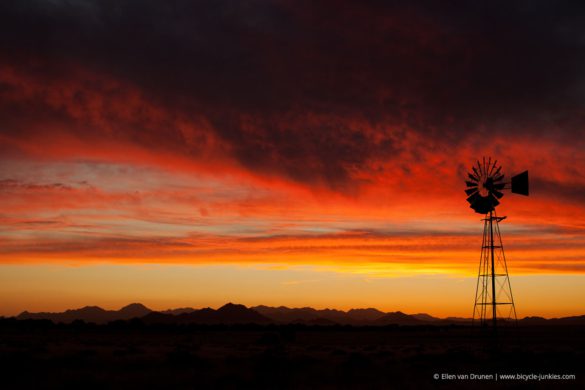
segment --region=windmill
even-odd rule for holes
[[[507,217],[497,216],[495,210],[504,194],[503,190],[509,190],[513,193],[528,196],[529,192],[528,179],[528,170],[512,177],[510,182],[505,182],[502,167],[498,165],[497,160],[493,161],[484,157],[482,162],[478,161],[468,173],[466,183],[467,187],[465,191],[468,196],[467,201],[475,212],[485,216],[482,220],[484,224],[482,245],[476,290],[474,307],[473,322],[478,321],[483,326],[489,325],[490,318],[495,330],[498,318],[506,320],[517,320],[516,313],[499,226],[500,222]]]

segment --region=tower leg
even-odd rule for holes
[[[494,218],[493,215],[493,211],[490,211],[489,216],[489,227],[490,231],[489,246],[491,254],[491,274],[492,296],[492,310],[493,326],[495,330],[497,323],[497,312],[495,276],[495,268],[494,251],[493,228],[493,222]]]

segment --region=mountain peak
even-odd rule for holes
[[[383,313],[383,312],[377,309],[373,308],[353,308],[349,310],[348,313],[369,312]]]
[[[235,304],[230,302],[222,306],[217,310],[219,311],[242,311],[249,310],[246,306],[239,304]]]
[[[395,324],[402,325],[416,325],[425,323],[424,321],[417,318],[413,316],[408,315],[400,311],[390,312],[381,317],[376,320],[376,323],[383,325]]]
[[[146,306],[141,303],[137,302],[132,302],[134,303],[131,303],[123,307],[122,309],[132,307],[138,307],[145,308]]]
[[[133,318],[142,317],[152,312],[153,311],[142,304],[138,303],[132,303],[122,308],[118,311],[118,315],[123,319],[128,319]]]
[[[427,321],[436,321],[441,320],[426,313],[419,313],[411,315],[411,316],[420,320]]]
[[[356,309],[351,309],[347,312],[347,316],[354,319],[364,321],[369,321],[378,319],[385,315],[385,313],[377,309],[373,308],[360,308]]]
[[[107,311],[102,308],[98,306],[85,306],[79,309],[69,309],[65,311],[65,313],[72,312],[86,312],[101,313]]]
[[[150,312],[151,310],[142,304],[140,303],[132,303],[123,307],[119,310],[120,312],[137,311],[148,311]]]

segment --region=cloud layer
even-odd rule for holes
[[[507,175],[530,169],[533,198],[505,197],[501,212],[509,213],[512,226],[535,240],[568,262],[556,269],[582,271],[585,188],[584,94],[585,70],[585,11],[576,2],[481,2],[275,1],[54,1],[3,2],[0,6],[0,193],[4,260],[47,257],[82,258],[110,247],[101,257],[117,261],[125,258],[233,261],[340,261],[403,262],[398,258],[424,245],[430,253],[404,260],[415,264],[433,256],[440,264],[444,247],[433,238],[439,233],[460,238],[447,249],[463,258],[465,233],[476,221],[463,200],[463,179],[474,159],[487,154],[499,158]],[[295,250],[272,246],[276,237],[297,237]],[[398,248],[384,240],[400,239],[408,231],[414,240]],[[177,245],[190,248],[211,247],[203,256]],[[367,243],[371,234],[381,235],[374,248]],[[249,237],[262,241],[263,245],[249,245]],[[323,247],[322,240],[342,243]],[[234,242],[222,250],[226,237]],[[547,264],[552,255],[534,263]]]

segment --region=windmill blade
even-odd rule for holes
[[[479,182],[479,177],[476,177],[474,176],[470,173],[468,173],[468,177],[472,180],[477,182],[478,180]]]
[[[478,191],[478,189],[476,188],[472,188],[470,189],[466,189],[465,192],[468,196],[473,194],[474,193]]]
[[[482,198],[480,197],[478,192],[475,192],[475,193],[471,195],[466,199],[468,203],[473,204],[476,202],[477,202],[478,198]]]
[[[494,189],[492,192],[492,193],[497,199],[501,199],[502,198],[504,194],[501,192]]]
[[[478,197],[478,199],[470,205],[471,208],[478,213],[483,214],[485,214],[493,210],[493,206],[492,203],[489,198]]]
[[[495,198],[497,197],[492,196],[490,198],[493,209],[494,208],[498,205],[501,203]]]
[[[502,168],[500,165],[496,171],[495,171],[493,175],[495,176],[499,174]]]
[[[481,209],[490,208],[492,204],[492,202],[489,196],[488,197],[484,197],[478,193],[474,194],[468,198],[468,202],[475,208]]]
[[[503,190],[505,187],[506,183],[501,182],[503,183],[498,183],[493,185],[493,189],[498,190]]]
[[[495,160],[490,170],[489,175],[490,176],[491,176],[493,171],[496,167],[497,164],[497,160]]]
[[[480,172],[474,167],[472,167],[473,173],[474,171],[476,178],[477,176],[477,179],[478,181],[481,176]]]
[[[476,182],[465,181],[466,185],[469,187],[477,187],[478,185],[478,183]]]
[[[506,175],[502,174],[498,176],[493,178],[493,180],[494,182],[501,181],[504,177]]]
[[[470,205],[469,207],[473,209],[476,213],[483,214],[485,214],[490,211],[488,210],[486,211],[484,206]]]

